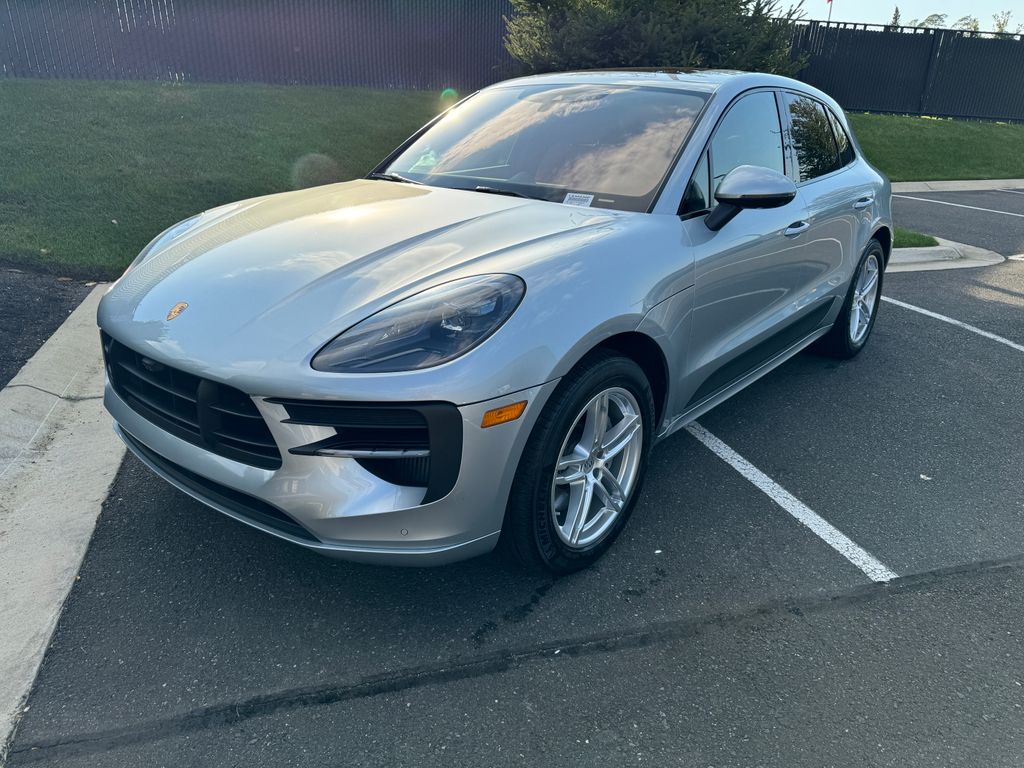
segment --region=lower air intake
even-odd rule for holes
[[[454,404],[441,402],[402,404],[392,404],[297,400],[273,398],[267,401],[283,405],[289,415],[284,423],[331,427],[336,434],[318,442],[290,449],[293,454],[355,459],[368,471],[388,482],[403,486],[426,487],[423,504],[442,498],[453,488],[457,479],[462,456],[462,416]]]

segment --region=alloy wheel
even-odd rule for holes
[[[551,485],[551,511],[558,536],[568,546],[575,549],[585,548],[600,540],[612,527],[622,512],[636,486],[643,443],[643,420],[638,402],[632,393],[623,388],[615,387],[604,390],[593,397],[577,416],[561,446]]]
[[[879,274],[879,261],[876,255],[872,253],[865,261],[858,275],[853,298],[853,304],[851,308],[849,331],[851,341],[855,344],[861,343],[868,333],[873,315],[876,309],[878,300]]]

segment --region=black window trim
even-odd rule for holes
[[[777,117],[782,135],[783,173],[791,177],[795,166],[789,153],[788,134],[788,114],[784,120],[779,88],[772,86],[758,86],[743,91],[735,96],[727,105],[718,118],[701,151],[697,156],[697,160],[681,192],[675,213],[683,220],[687,220],[708,215],[715,206],[713,182],[714,174],[710,146],[716,135],[723,120],[741,99],[758,92],[770,92],[775,98]],[[687,186],[705,154],[708,158],[708,187],[711,206],[705,210],[681,213]]]
[[[711,211],[712,207],[705,208],[700,210],[683,213],[682,209],[690,182],[694,177],[705,158],[707,159],[707,176],[706,181],[710,203],[715,199],[713,197],[710,146],[706,146],[699,156],[697,162],[684,187],[677,209],[677,215],[684,221],[689,219],[708,215]]]
[[[850,132],[844,124],[843,121],[829,105],[821,102],[830,118],[833,134],[838,150],[838,137],[836,134],[836,125],[843,131],[845,137],[852,156],[851,160],[841,166],[840,170],[846,169],[857,161],[858,155],[855,144],[851,136]],[[840,159],[843,157],[840,151]]]
[[[778,91],[777,96],[780,106],[780,112],[785,115],[786,126],[784,129],[786,145],[792,156],[792,169],[788,174],[798,188],[830,178],[849,169],[858,160],[858,155],[855,149],[852,161],[830,172],[805,181],[799,180],[799,166],[791,133],[792,125],[788,108],[783,101],[783,94],[787,93],[811,100],[821,106],[826,112],[826,116],[834,113],[827,104],[820,99],[808,93],[791,88],[783,88]],[[836,148],[837,156],[841,160],[837,138],[830,119],[830,128]],[[852,139],[847,130],[847,137],[850,147],[855,148]],[[837,122],[842,126],[842,122],[836,117]]]

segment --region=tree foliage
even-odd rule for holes
[[[814,102],[808,99],[797,99],[790,104],[789,108],[793,126],[793,137],[801,137],[795,143],[802,175],[805,171],[809,179],[829,172],[834,169],[836,146],[831,127],[824,111]]]
[[[803,15],[799,4],[783,9],[781,0],[512,0],[515,13],[507,20],[506,49],[531,72],[618,67],[699,67],[759,70],[787,74],[797,71],[803,62],[790,59],[790,23]]]
[[[1011,26],[1011,20],[1013,15],[1012,11],[1007,10],[993,14],[994,31],[998,33],[1019,33],[1024,32],[1024,24],[1017,24],[1015,31]]]
[[[1024,33],[1024,24],[1018,24],[1015,30],[1012,26],[1013,12],[1008,10],[996,13],[992,16],[994,26],[993,31],[997,33]],[[941,13],[934,13],[922,19],[915,19],[909,22],[908,26],[937,28],[946,27],[947,14]],[[979,19],[972,15],[966,15],[949,25],[949,29],[978,32],[982,29]],[[891,24],[896,25],[899,19],[899,10],[897,6]]]
[[[933,13],[921,19],[915,19],[910,21],[908,26],[916,27],[941,28],[945,26],[948,14],[942,13]]]
[[[963,30],[976,32],[980,30],[980,23],[977,17],[969,15],[965,15],[952,24],[949,28],[956,30]]]

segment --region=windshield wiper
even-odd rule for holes
[[[367,178],[391,181],[395,182],[412,184],[423,185],[423,182],[402,176],[398,174],[383,172],[372,172]]]
[[[471,188],[455,188],[465,191],[473,191],[481,193],[492,194],[516,197],[527,199],[533,199],[526,195],[515,191],[479,185]]]

